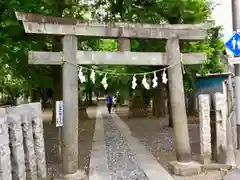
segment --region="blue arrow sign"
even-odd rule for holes
[[[232,55],[239,56],[240,54],[240,34],[238,33],[234,33],[232,37],[225,43],[225,46],[234,54]]]

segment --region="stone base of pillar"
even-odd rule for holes
[[[88,179],[87,176],[84,171],[80,170],[79,169],[76,173],[72,174],[60,175],[61,176],[53,179],[55,180],[86,180]]]
[[[198,162],[193,162],[183,163],[175,161],[171,161],[170,163],[169,161],[169,169],[172,174],[179,176],[187,176],[196,175],[201,173],[201,164],[197,163]]]
[[[224,180],[235,180],[239,179],[240,175],[240,170],[238,169],[233,169],[231,172],[227,173],[228,174],[224,176],[223,179]]]
[[[235,152],[236,163],[236,167],[240,169],[240,150],[238,149],[236,149]]]
[[[202,165],[203,164],[210,164],[211,162],[211,154],[202,154],[204,155],[200,155]]]

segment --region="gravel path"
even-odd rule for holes
[[[118,129],[112,119],[112,117],[104,117],[104,125],[105,139],[106,149],[107,153],[108,165],[112,179],[113,180],[128,180],[126,179],[135,180],[149,180],[143,170],[139,168],[139,166],[135,163],[136,159],[135,155],[130,149],[128,144],[126,144],[125,140],[122,134]]]

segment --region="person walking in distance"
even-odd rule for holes
[[[112,106],[112,98],[109,94],[106,99],[108,111],[110,115],[111,112]]]

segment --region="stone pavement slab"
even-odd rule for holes
[[[223,180],[239,180],[240,178],[240,169],[232,169],[234,170],[230,172],[225,176],[224,176]]]
[[[108,166],[111,172],[112,180],[125,179],[134,179],[149,180],[144,171],[140,168],[136,162],[136,154],[132,151],[131,150],[124,137],[115,124],[111,117],[104,117],[104,122],[105,140],[106,148],[107,152]]]
[[[145,146],[140,143],[140,141],[131,135],[131,132],[127,125],[115,114],[113,114],[113,119],[117,126],[125,137],[126,141],[130,146],[132,150],[136,153],[136,157],[140,167],[141,167],[149,178],[149,180],[159,180],[159,177],[161,177],[161,180],[174,180],[174,178],[161,166],[153,156],[145,147]]]
[[[104,132],[103,121],[101,111],[98,111],[96,115],[95,131],[93,139],[93,142],[91,154],[89,169],[89,180],[109,180],[110,174],[110,172],[108,168],[107,157],[106,148],[104,138]]]

